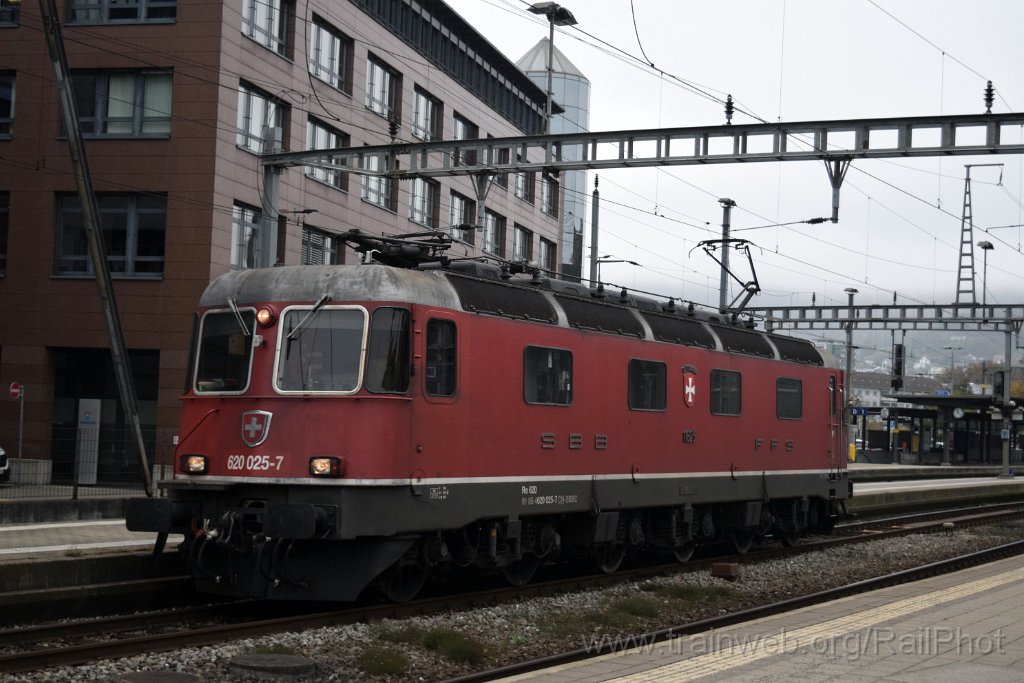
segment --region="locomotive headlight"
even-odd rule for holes
[[[268,306],[263,306],[258,309],[256,316],[257,321],[261,327],[268,327],[275,321],[276,315],[273,309]]]
[[[309,474],[315,477],[341,477],[343,472],[343,459],[339,457],[332,456],[328,457],[315,457],[310,459],[309,464]]]
[[[180,468],[183,473],[192,474],[203,474],[207,473],[208,467],[208,459],[206,455],[192,454],[186,454],[181,457]]]

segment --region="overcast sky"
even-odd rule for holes
[[[732,0],[566,0],[579,26],[556,29],[555,44],[591,81],[591,131],[724,124],[722,98],[731,93],[739,108],[765,120],[795,121],[984,113],[983,89],[991,79],[997,91],[993,112],[1021,112],[1024,104],[1024,3],[1019,0]],[[821,161],[601,171],[601,253],[641,264],[605,264],[601,279],[639,289],[717,305],[718,269],[695,243],[721,236],[722,210],[717,198],[729,197],[738,204],[732,215],[733,236],[750,239],[762,293],[750,305],[802,305],[846,302],[845,287],[858,288],[857,303],[891,303],[895,291],[901,303],[951,303],[956,297],[965,164],[1004,163],[1004,167],[971,169],[975,241],[991,240],[987,271],[988,302],[1021,303],[1024,299],[1022,158],[1018,155],[854,161],[842,189],[839,223],[747,229],[831,215],[831,188]],[[514,62],[547,33],[546,21],[527,12],[523,0],[448,0],[449,4]],[[982,290],[982,252],[976,249],[978,301]],[[737,112],[733,123],[754,122]],[[737,274],[750,277],[743,262]]]

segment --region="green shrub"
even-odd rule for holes
[[[407,657],[394,649],[377,646],[370,646],[358,657],[358,663],[366,673],[376,676],[389,675],[398,675],[403,674],[409,669],[410,663]]]

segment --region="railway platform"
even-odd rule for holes
[[[771,681],[855,681],[859,683],[931,683],[949,681],[959,683],[1004,683],[1024,681],[1024,559],[1020,555],[987,565],[858,595],[710,632],[686,635],[662,643],[636,646],[636,642],[625,643],[622,650],[593,659],[500,680],[537,683],[679,683],[687,681],[756,683]]]

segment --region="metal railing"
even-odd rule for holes
[[[102,428],[83,433],[75,428],[54,427],[49,439],[25,440],[25,453],[49,453],[50,458],[17,458],[8,447],[9,478],[0,484],[0,501],[14,499],[72,499],[145,495],[145,490],[130,431],[124,429]],[[155,481],[172,476],[173,446],[172,440],[175,430],[143,429],[143,435],[152,469],[151,476]]]

